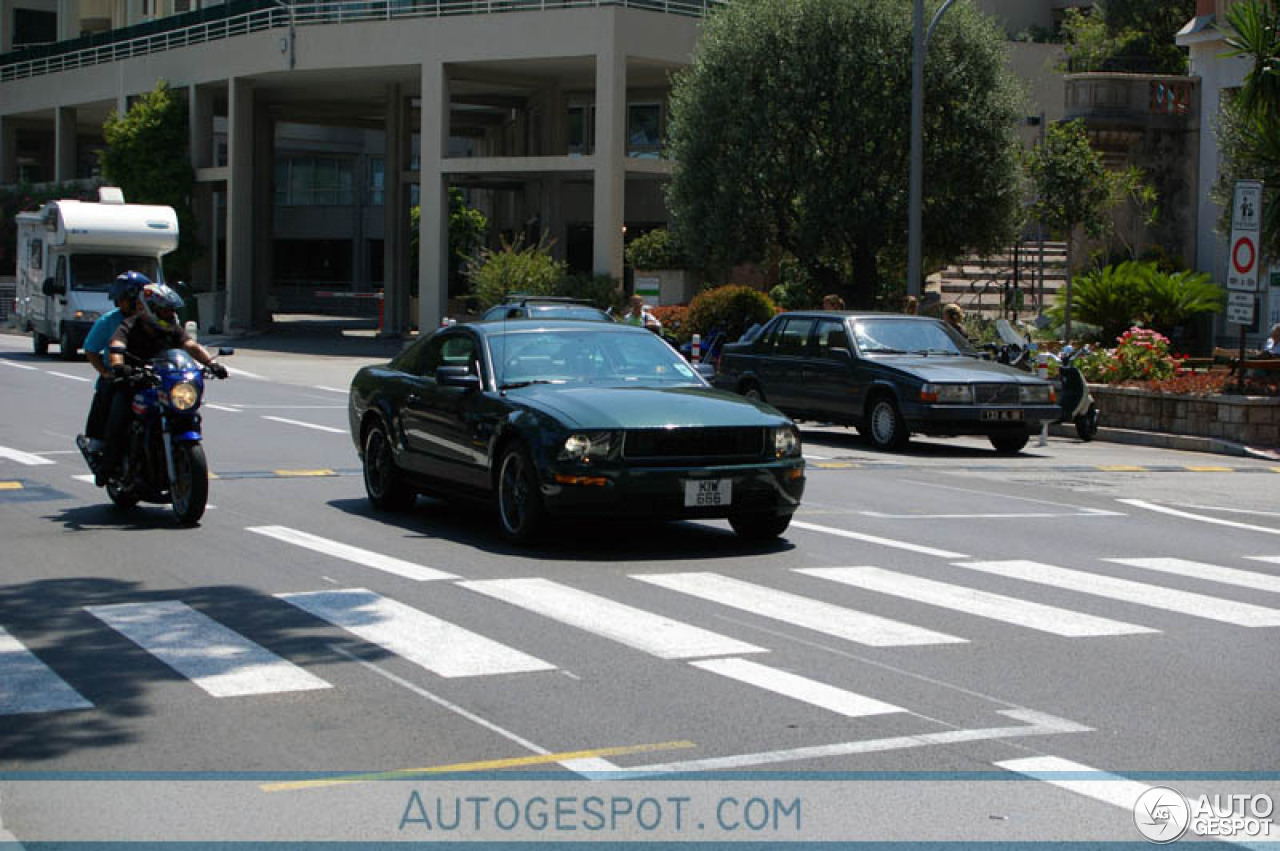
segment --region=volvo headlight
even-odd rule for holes
[[[74,315],[77,320],[90,321],[96,321],[101,315],[99,311],[77,310]]]
[[[565,441],[558,455],[559,460],[583,463],[596,463],[607,458],[619,441],[615,432],[604,431],[602,432],[583,432],[571,434]]]
[[[773,430],[773,446],[775,457],[782,458],[799,456],[802,452],[799,431],[793,426],[784,426]]]
[[[1053,386],[1046,384],[1021,384],[1019,388],[1020,402],[1028,404],[1051,404],[1054,400]]]
[[[920,395],[921,401],[935,403],[966,404],[973,404],[973,394],[971,385],[965,384],[926,383],[921,388]]]
[[[172,387],[169,392],[170,402],[175,409],[182,411],[189,410],[197,404],[199,397],[199,392],[193,383],[181,382]]]

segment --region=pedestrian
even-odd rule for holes
[[[1272,327],[1269,335],[1262,348],[1263,352],[1280,357],[1280,323],[1276,323]]]
[[[903,300],[902,313],[910,315],[918,315],[919,311],[919,301],[914,295],[906,295]]]
[[[964,312],[956,303],[949,303],[943,308],[942,317],[945,323],[967,340],[968,336],[963,326]]]
[[[845,303],[841,296],[833,292],[823,296],[822,303],[822,309],[836,311],[845,310]]]
[[[630,299],[629,311],[623,315],[620,321],[624,324],[639,326],[655,332],[661,331],[662,323],[653,315],[645,304],[642,295],[632,295]]]

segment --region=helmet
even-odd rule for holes
[[[112,303],[117,303],[126,298],[136,298],[143,288],[151,284],[150,280],[144,275],[135,271],[128,271],[119,275],[109,286],[109,296]]]
[[[183,307],[184,301],[177,293],[166,285],[161,283],[149,283],[141,289],[141,299],[142,311],[155,324],[165,330],[171,330],[177,327],[176,312]]]

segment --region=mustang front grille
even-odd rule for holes
[[[724,428],[678,427],[667,429],[652,429],[630,430],[625,433],[623,457],[634,460],[717,459],[744,458],[758,458],[763,454],[766,428]]]
[[[1020,400],[1018,385],[1011,383],[975,383],[973,387],[974,399],[975,403],[980,405],[985,404],[1016,405]]]

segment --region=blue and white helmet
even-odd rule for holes
[[[156,325],[165,330],[173,330],[178,326],[177,313],[184,305],[183,299],[173,290],[163,283],[148,283],[141,291],[141,304],[143,313]]]
[[[152,283],[148,277],[136,271],[128,271],[119,275],[109,286],[108,290],[110,300],[116,304],[125,299],[136,299],[143,288]]]

